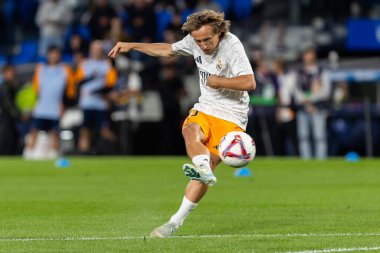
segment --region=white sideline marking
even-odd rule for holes
[[[380,250],[380,247],[359,247],[357,248],[341,248],[331,249],[313,250],[302,251],[292,252],[286,252],[289,253],[323,253],[340,252],[344,252],[361,251],[367,251]]]
[[[186,239],[187,238],[240,238],[244,237],[247,238],[275,238],[298,237],[361,237],[380,236],[380,233],[332,233],[328,234],[308,233],[294,233],[292,234],[233,234],[211,235],[193,235],[173,236],[172,238]],[[144,236],[126,236],[122,237],[75,237],[53,238],[0,238],[0,242],[17,242],[40,241],[80,241],[115,240],[131,240],[144,239]],[[303,251],[306,252],[326,252],[324,251]],[[334,252],[332,251],[325,251],[328,252]]]

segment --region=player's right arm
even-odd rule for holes
[[[122,42],[118,42],[111,50],[107,55],[113,58],[117,57],[120,53],[126,53],[132,50],[140,51],[141,52],[151,56],[158,57],[168,57],[173,56],[177,54],[172,48],[172,44],[162,43],[134,43]]]

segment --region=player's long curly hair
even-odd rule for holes
[[[214,34],[219,34],[220,32],[220,38],[223,38],[229,31],[230,25],[230,21],[226,20],[224,20],[224,13],[219,13],[212,10],[203,10],[203,11],[191,14],[192,15],[188,16],[186,21],[183,25],[181,29],[185,32],[187,33],[191,33],[193,31],[200,29],[202,26],[207,24],[212,26]]]

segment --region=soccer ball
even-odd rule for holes
[[[224,163],[232,167],[242,167],[246,165],[254,159],[256,151],[256,147],[254,141],[247,133],[238,131],[233,131],[225,135],[221,140],[218,147],[219,156]]]

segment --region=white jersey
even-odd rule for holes
[[[233,122],[245,130],[248,121],[249,99],[249,94],[245,91],[240,91],[221,88],[214,89],[207,86],[207,78],[211,75],[215,75],[228,78],[235,77],[242,75],[254,74],[243,46],[239,39],[231,33],[227,33],[225,37],[220,42],[215,52],[211,55],[206,55],[196,43],[190,34],[181,40],[171,45],[172,49],[179,54],[186,55],[193,55],[199,72],[201,96],[198,103],[194,104],[194,109],[209,115],[225,120]]]

